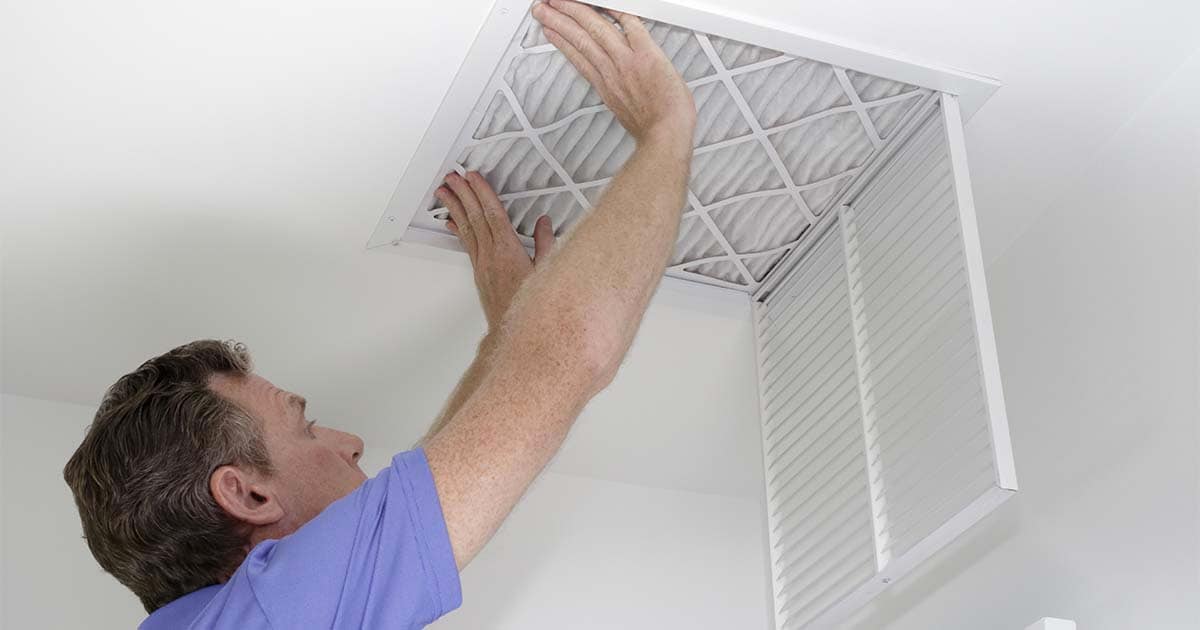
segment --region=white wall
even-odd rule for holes
[[[463,575],[464,606],[436,626],[445,630],[461,628],[763,628],[766,624],[760,508],[755,499],[652,488],[550,472],[538,481],[506,525]],[[0,594],[0,628],[52,628],[129,629],[145,616],[135,597],[97,567],[81,537],[78,517],[61,474],[62,465],[77,446],[95,408],[3,394],[0,433],[0,488],[5,512],[0,546],[4,587]]]
[[[0,537],[3,589],[0,593],[0,628],[16,630],[27,628],[120,628],[133,629],[146,615],[135,596],[97,566],[85,543],[71,494],[62,477],[62,468],[79,443],[95,409],[79,405],[0,394],[0,496],[4,505],[3,528]]]
[[[666,490],[551,473],[541,479],[505,525],[503,530],[463,575],[464,607],[437,625],[440,630],[560,628],[586,629],[615,628],[697,628],[701,629],[764,628],[768,624],[758,501],[733,497]]]
[[[1013,630],[1046,615],[1073,619],[1085,630],[1200,628],[1200,585],[1198,579],[1197,357],[1200,178],[1200,60],[1198,54],[1108,143],[1079,180],[1064,186],[1058,205],[1038,221],[988,270],[991,295],[1021,492],[981,526],[934,560],[933,567],[896,585],[862,620],[859,628]]]

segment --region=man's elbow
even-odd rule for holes
[[[590,398],[612,382],[628,348],[627,325],[622,321],[622,312],[594,303],[582,303],[575,294],[565,291],[558,291],[540,299],[536,308],[510,321],[509,333],[514,337],[526,341],[515,341],[518,345],[524,347],[526,356],[539,357],[539,362],[552,364],[560,384],[572,386],[583,397]]]
[[[558,339],[551,342],[552,349],[548,348],[554,355],[563,381],[576,384],[579,394],[586,398],[590,398],[611,383],[617,372],[625,353],[626,347],[619,328],[613,325],[611,320],[590,312],[582,313],[571,308],[559,312],[555,323]]]
[[[626,351],[626,347],[618,333],[612,330],[593,326],[583,333],[580,345],[580,369],[590,388],[589,395],[594,395],[609,385],[616,376]]]

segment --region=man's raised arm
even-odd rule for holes
[[[686,85],[636,17],[616,13],[620,30],[590,7],[565,0],[535,5],[534,16],[544,24],[546,35],[588,79],[637,144],[636,150],[609,186],[596,208],[577,225],[564,244],[536,267],[517,292],[501,324],[491,356],[474,391],[440,429],[425,441],[425,450],[438,491],[457,565],[463,568],[487,542],[527,488],[562,444],[570,427],[588,400],[611,381],[631,342],[666,265],[677,235],[692,151],[695,107]],[[456,216],[455,222],[461,238],[490,238],[488,220],[496,225],[498,217],[476,211],[473,216]]]

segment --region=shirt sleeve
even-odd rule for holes
[[[334,503],[295,533],[277,541],[267,541],[254,548],[240,571],[273,628],[309,627],[350,628],[421,628],[461,605],[461,586],[438,496],[424,452],[418,449],[397,454],[389,466],[346,497]]]

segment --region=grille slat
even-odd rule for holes
[[[919,544],[997,487],[992,437],[954,177],[938,117],[923,125],[848,206],[839,207],[831,225],[791,267],[757,308],[764,467],[778,628],[801,628],[848,613],[850,604],[876,591],[899,557],[934,547]],[[870,89],[888,91],[895,87],[871,85]]]

